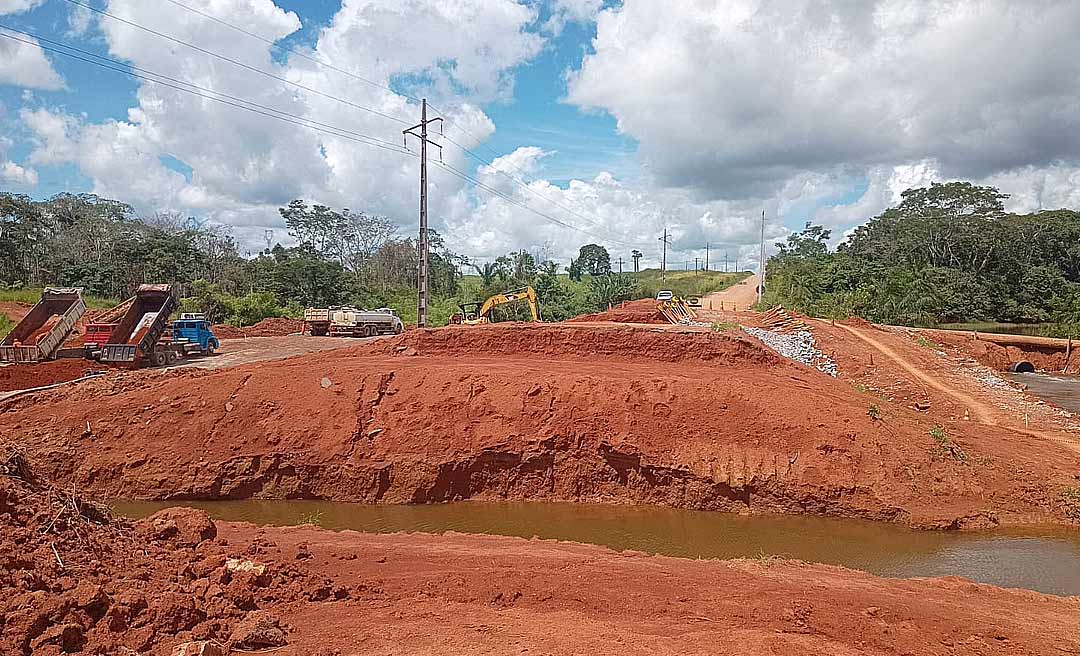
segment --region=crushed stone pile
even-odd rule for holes
[[[768,347],[781,355],[785,357],[816,369],[833,377],[837,377],[838,372],[836,363],[828,356],[818,349],[813,334],[809,331],[800,331],[784,333],[744,326],[743,330],[748,334],[758,339]]]
[[[0,462],[0,654],[15,656],[48,656],[56,654],[171,654],[175,646],[188,641],[211,641],[230,648],[263,648],[284,645],[289,631],[263,608],[273,604],[300,600],[323,601],[350,598],[351,588],[335,585],[332,580],[309,573],[302,565],[276,565],[260,563],[261,546],[256,542],[240,554],[217,536],[217,527],[204,511],[185,508],[166,509],[144,520],[130,522],[112,514],[106,506],[79,498],[72,490],[61,490],[36,480],[27,461],[14,450]],[[271,635],[279,644],[259,642],[261,636]]]

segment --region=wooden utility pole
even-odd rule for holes
[[[757,302],[761,302],[764,290],[765,278],[765,210],[762,211],[761,235],[760,248],[759,281],[757,297]]]
[[[697,257],[694,258],[695,264],[695,272],[699,271],[700,269],[701,258]]]
[[[440,149],[441,158],[442,145],[428,140],[428,124],[439,120],[441,129],[443,119],[440,117],[429,120],[427,116],[427,101],[423,98],[422,103],[421,123],[403,131],[403,141],[407,144],[407,137],[411,135],[420,139],[421,146],[420,165],[420,198],[419,223],[418,303],[417,322],[418,327],[427,327],[429,249],[428,244],[428,215],[427,146],[430,144]],[[414,131],[419,128],[420,134]]]
[[[662,274],[662,280],[666,282],[666,248],[669,243],[669,236],[665,227],[663,237],[659,239],[663,244],[662,264],[661,268]]]

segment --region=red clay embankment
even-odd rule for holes
[[[963,463],[941,455],[928,418],[903,407],[890,408],[883,422],[868,415],[868,406],[881,401],[827,376],[780,358],[751,339],[732,334],[658,332],[640,327],[494,326],[411,331],[399,337],[353,348],[212,372],[181,371],[128,373],[4,404],[0,430],[50,468],[49,474],[106,498],[317,498],[384,503],[433,502],[471,498],[641,503],[738,512],[779,512],[861,517],[935,528],[967,528],[1013,522],[1066,521],[1061,490],[1074,483],[1080,456],[1058,444],[991,426],[959,424],[949,437],[969,456]]]

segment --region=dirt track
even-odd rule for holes
[[[0,417],[0,428],[51,468],[50,474],[106,497],[199,498],[308,497],[375,502],[433,502],[466,498],[504,498],[647,503],[738,512],[783,512],[862,517],[936,528],[985,526],[1003,522],[1061,521],[1064,512],[1058,492],[1080,468],[1076,453],[992,427],[957,426],[953,435],[971,457],[970,463],[935,457],[931,419],[903,407],[890,409],[887,422],[866,415],[873,399],[838,381],[782,359],[739,333],[724,335],[619,327],[518,325],[412,331],[401,337],[346,349],[215,371],[177,370],[107,378],[9,403]],[[41,420],[28,423],[23,412],[33,403]]]

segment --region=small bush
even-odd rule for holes
[[[867,415],[870,417],[872,421],[880,421],[882,418],[882,414],[880,409],[878,405],[872,403],[868,405]]]
[[[938,446],[933,453],[934,457],[949,458],[958,462],[967,462],[967,455],[960,446],[953,443],[942,426],[934,426],[929,431],[930,436],[934,439]]]
[[[323,511],[312,511],[301,516],[299,520],[299,525],[309,525],[318,527],[322,527],[323,517]]]

